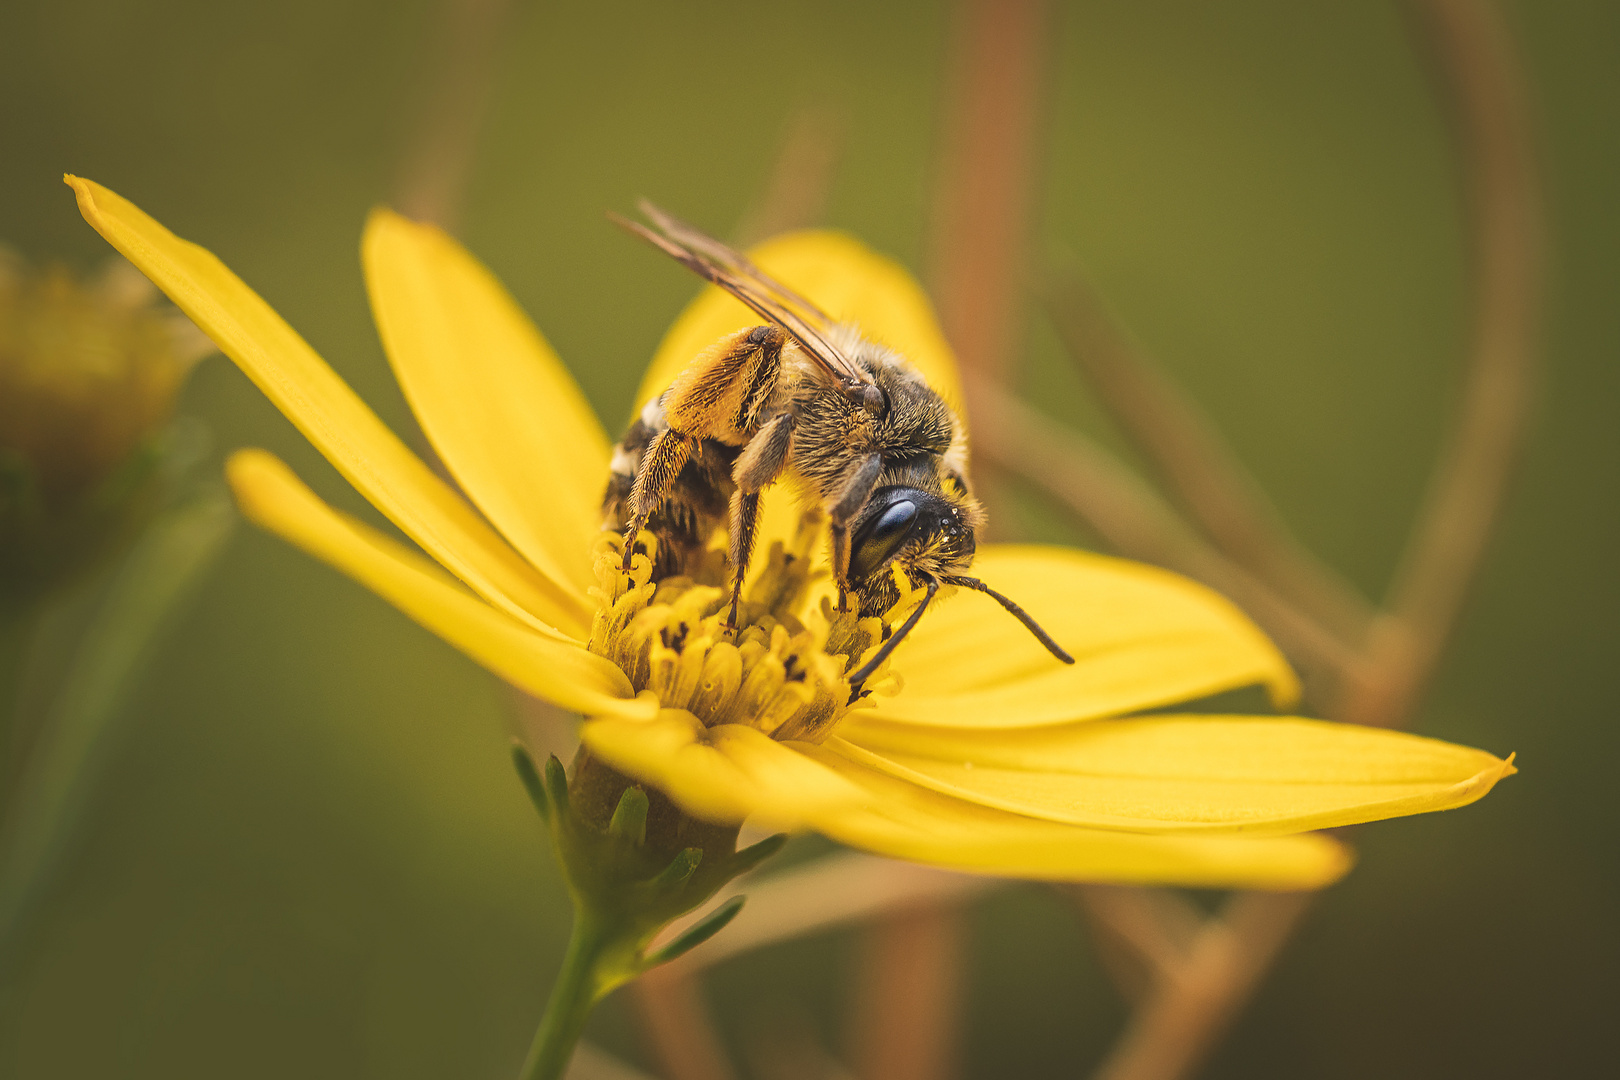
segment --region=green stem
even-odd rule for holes
[[[582,911],[576,914],[567,952],[521,1074],[522,1080],[559,1080],[565,1074],[586,1020],[598,997],[597,964],[612,936]]]

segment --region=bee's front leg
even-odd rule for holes
[[[756,540],[760,491],[780,477],[788,462],[795,422],[792,414],[784,413],[764,424],[745,447],[733,466],[732,475],[736,488],[731,501],[729,530],[731,566],[733,575],[731,604],[726,628],[736,630],[741,590]]]
[[[870,453],[857,459],[844,473],[836,494],[829,507],[832,571],[839,594],[838,611],[849,611],[847,596],[850,589],[848,575],[850,549],[847,524],[869,499],[882,471],[882,456],[877,453]]]
[[[697,446],[697,439],[669,428],[658,433],[648,446],[638,468],[631,496],[631,517],[625,533],[622,568],[627,573],[631,568],[636,538],[656,508],[664,499],[674,481]]]

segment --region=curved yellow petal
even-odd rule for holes
[[[580,596],[592,582],[587,551],[600,528],[602,494],[608,473],[608,442],[588,402],[544,338],[492,274],[452,238],[436,227],[415,223],[387,210],[376,210],[368,219],[362,244],[362,258],[375,321],[398,380],[427,437],[462,489],[519,551],[553,580],[569,583]]]
[[[1037,546],[987,545],[981,548],[971,572],[1024,607],[1077,661],[1067,666],[1054,659],[1023,627],[986,596],[961,589],[926,614],[892,660],[905,679],[905,690],[895,698],[877,700],[875,714],[885,719],[935,725],[989,728],[1026,727],[1142,711],[1253,684],[1264,684],[1281,705],[1297,696],[1297,682],[1283,657],[1239,609],[1210,589],[1162,569],[1073,549]]]
[[[835,748],[870,767],[958,798],[1036,817],[1101,828],[1146,831],[1182,830],[1281,833],[1327,828],[1458,807],[1482,798],[1514,766],[1486,752],[1404,733],[1298,718],[1219,716],[1152,716],[1006,731],[927,728],[919,725],[858,721],[841,726]]]
[[[545,578],[513,551],[466,502],[412,453],[279,315],[208,250],[179,238],[119,195],[93,182],[68,175],[83,217],[107,240],[141,270],[219,346],[369,501],[437,560],[486,599],[524,621],[558,627],[579,637],[588,631],[590,613],[573,591]]]
[[[1350,869],[1353,857],[1340,843],[1316,834],[1276,837],[1134,833],[1087,828],[1032,818],[946,796],[864,765],[829,746],[798,746],[801,751],[869,792],[868,802],[862,807],[831,808],[808,815],[812,828],[843,843],[883,855],[967,871],[1045,880],[1080,880],[1273,889],[1315,889],[1335,881]]]
[[[653,707],[636,697],[621,669],[570,640],[538,633],[476,597],[430,561],[325,505],[278,459],[259,449],[235,452],[227,463],[227,475],[245,516],[354,578],[479,663],[525,691],[576,712],[638,717],[650,715]]]
[[[581,739],[594,755],[621,772],[660,790],[687,813],[701,819],[728,824],[750,820],[768,829],[798,829],[808,814],[858,801],[865,793],[830,770],[751,727],[727,724],[707,729],[691,712],[664,708],[652,722],[608,718],[590,719],[581,730]]]
[[[786,234],[765,242],[748,252],[757,265],[840,321],[857,323],[867,337],[906,356],[946,400],[959,406],[962,400],[958,368],[924,291],[904,267],[843,233],[810,229]],[[674,378],[702,350],[726,334],[760,323],[760,317],[717,287],[709,286],[684,310],[663,339],[638,393],[636,409],[665,390]]]

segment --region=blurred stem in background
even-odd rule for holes
[[[0,959],[13,960],[25,921],[62,859],[110,749],[117,716],[154,639],[220,549],[235,516],[218,485],[196,486],[189,477],[206,453],[207,435],[197,424],[170,421],[175,400],[192,366],[213,347],[182,315],[155,301],[156,288],[121,258],[84,283],[59,266],[36,271],[9,254],[0,262],[0,665]]]
[[[429,80],[430,93],[403,157],[395,193],[396,208],[406,216],[456,231],[479,139],[498,72],[498,47],[511,16],[511,0],[446,0],[440,12],[438,32],[433,39],[444,46],[432,67],[438,69]]]

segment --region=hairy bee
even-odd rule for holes
[[[1052,654],[1068,664],[1074,661],[1018,605],[967,574],[985,514],[968,487],[964,425],[904,356],[864,338],[856,327],[836,323],[813,304],[766,275],[740,253],[643,201],[640,207],[654,228],[615,217],[615,221],[743,302],[768,322],[727,336],[692,360],[665,392],[646,406],[615,449],[604,509],[608,526],[625,530],[624,565],[628,571],[640,530],[647,528],[658,538],[655,578],[683,573],[717,527],[726,527],[733,584],[728,625],[735,627],[740,593],[755,543],[762,491],[786,475],[804,484],[828,515],[832,569],[842,611],[854,596],[859,615],[882,615],[900,599],[894,566],[927,595],[873,659],[849,677],[856,688],[914,627],[942,584],[967,587],[990,595],[1023,623]]]

